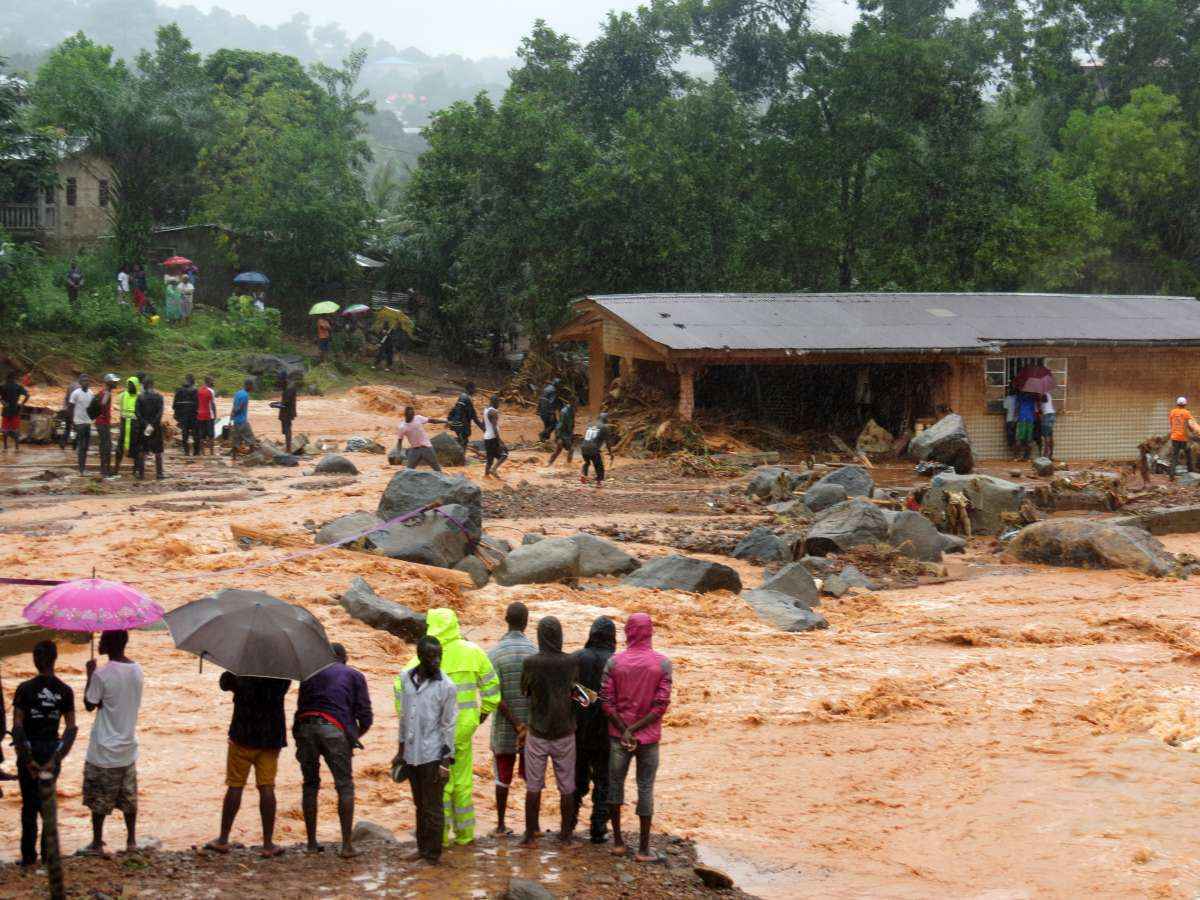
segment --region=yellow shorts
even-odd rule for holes
[[[228,745],[226,780],[226,786],[242,788],[247,784],[251,767],[254,769],[256,786],[261,787],[273,787],[276,780],[280,749],[265,749],[247,748],[230,741]]]

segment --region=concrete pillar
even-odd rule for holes
[[[607,386],[606,375],[605,355],[602,331],[597,328],[591,335],[589,339],[588,410],[593,414],[598,414],[601,410]]]
[[[678,416],[680,420],[687,422],[692,420],[695,406],[694,387],[694,379],[695,369],[689,365],[681,365],[678,367],[679,381]]]

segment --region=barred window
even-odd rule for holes
[[[72,207],[76,205],[77,197],[77,179],[73,177],[66,178],[66,204]]]
[[[1077,410],[1078,399],[1077,392],[1070,391],[1069,360],[1065,357],[994,357],[986,359],[984,368],[985,396],[988,412],[1000,414],[1004,413],[1002,401],[1015,377],[1025,367],[1033,365],[1043,365],[1053,373],[1055,380],[1055,388],[1051,395],[1058,411]],[[1072,401],[1068,408],[1068,400]]]

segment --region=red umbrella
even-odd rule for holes
[[[1017,392],[1040,394],[1051,394],[1056,386],[1056,381],[1052,372],[1043,365],[1030,365],[1021,369],[1014,378],[1014,387]]]
[[[184,257],[176,255],[178,256],[173,256],[163,261],[162,265],[167,268],[182,267],[188,267],[193,265],[192,261]]]

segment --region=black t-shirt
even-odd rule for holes
[[[14,696],[13,709],[22,711],[24,718],[24,729],[26,737],[31,741],[56,741],[59,736],[59,724],[64,714],[74,711],[74,696],[72,688],[54,676],[39,675],[19,685]]]
[[[284,711],[284,698],[290,687],[290,681],[268,678],[240,677],[226,671],[220,678],[220,688],[234,693],[234,710],[228,734],[230,740],[241,746],[252,749],[278,749],[286,746],[286,723]]]
[[[576,724],[572,702],[572,689],[578,675],[578,662],[573,657],[561,652],[540,652],[526,658],[523,662],[521,683],[522,692],[530,698],[529,719],[528,723],[530,731],[535,737],[548,740],[557,740],[575,732]]]
[[[17,382],[0,384],[0,412],[6,416],[17,415],[18,407],[23,397],[28,399],[28,391]]]

